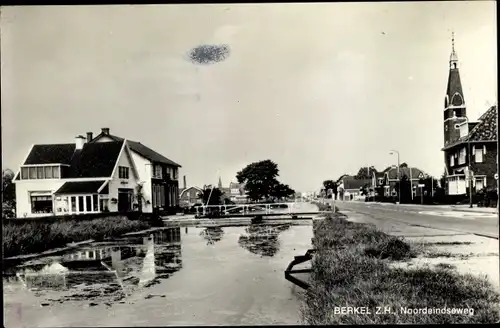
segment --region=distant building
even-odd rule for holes
[[[343,175],[337,180],[338,186],[338,199],[346,201],[351,200],[355,200],[364,199],[365,196],[363,195],[361,190],[364,186],[368,186],[368,189],[372,188],[372,183],[373,183],[372,179],[357,179],[352,176],[348,175]]]
[[[445,190],[448,195],[464,195],[468,193],[469,181],[472,181],[473,190],[478,191],[485,187],[492,189],[497,189],[497,183],[494,176],[497,171],[497,122],[498,110],[497,106],[492,106],[475,122],[468,121],[466,114],[466,105],[459,72],[458,58],[454,48],[454,39],[450,56],[448,81],[444,104],[444,126],[444,145],[443,149],[445,164]]]
[[[203,194],[203,190],[201,188],[194,186],[181,189],[179,202],[181,207],[190,207],[196,204],[202,204],[203,200],[201,196]]]
[[[246,192],[244,188],[244,184],[234,183],[236,182],[230,182],[229,187],[227,188],[223,187],[222,182],[220,176],[219,178],[218,187],[221,191],[223,194],[223,198],[226,198],[235,203],[246,203],[248,202],[248,198],[246,194]]]

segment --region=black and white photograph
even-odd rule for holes
[[[397,1],[393,2],[186,3],[62,5],[4,5],[0,7],[3,311],[4,327],[112,327],[435,324],[490,324],[500,322],[497,12],[497,1]]]

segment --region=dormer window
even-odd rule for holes
[[[25,166],[21,167],[21,180],[40,179],[60,179],[60,166],[52,165],[41,165],[39,166]]]

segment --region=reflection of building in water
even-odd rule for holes
[[[134,278],[133,281],[148,282],[155,278],[165,278],[182,268],[181,251],[181,234],[180,227],[158,231],[149,236],[133,237],[134,242],[124,245],[109,245],[89,247],[85,247],[71,253],[62,255],[60,259],[50,264],[33,264],[16,270],[18,278],[29,288],[60,290],[69,288],[83,283],[87,285],[100,284],[117,284],[117,278],[124,279]]]
[[[156,244],[160,244],[177,243],[181,242],[181,236],[180,227],[176,228],[163,229],[155,232],[154,233],[154,240]]]

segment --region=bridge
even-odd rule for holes
[[[283,215],[296,215],[319,214],[325,213],[323,211],[319,211],[316,205],[304,202],[285,202],[283,203],[264,203],[242,204],[211,205],[201,205],[195,207],[197,216],[207,216],[216,213],[220,216],[253,216],[260,215],[264,216]]]

